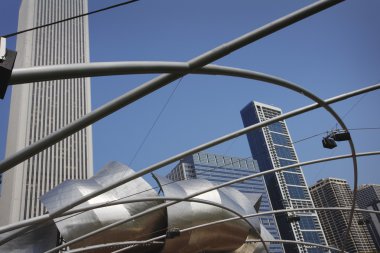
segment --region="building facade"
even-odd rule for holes
[[[346,180],[333,178],[321,179],[314,185],[309,188],[316,207],[351,207],[352,203],[352,192]],[[347,228],[349,217],[349,212],[341,211],[318,211],[327,240],[329,245],[342,249],[344,237],[344,233]],[[376,252],[375,246],[363,221],[363,215],[359,213],[355,213],[346,245],[345,246],[345,250],[349,252]]]
[[[366,184],[360,186],[357,193],[357,203],[360,208],[365,209],[379,211],[380,209],[380,185],[376,184]],[[363,213],[364,218],[363,222],[367,227],[369,232],[378,251],[380,252],[380,214],[371,214]]]
[[[294,164],[299,162],[285,121],[279,121],[268,126],[249,132],[247,136],[253,159],[257,160],[261,172],[264,171],[289,165]],[[274,173],[266,174],[265,180],[272,205],[274,210],[296,208],[315,208],[312,200],[301,168],[297,167]],[[326,240],[317,213],[314,211],[281,214],[275,215],[282,239],[293,240],[309,242],[326,245]],[[280,108],[253,101],[241,110],[242,121],[245,127],[268,120],[280,115],[282,113]],[[322,252],[326,251],[319,248],[301,245],[285,244],[284,247],[286,252],[297,252],[301,253]]]
[[[3,174],[0,202],[0,226],[44,214],[44,209],[40,202],[39,197],[66,179],[84,179],[92,176],[92,135],[90,127],[76,133],[34,156]],[[86,78],[24,84],[12,87],[12,92],[6,151],[7,157],[76,120],[90,111],[90,80]],[[14,68],[38,66],[89,62],[89,52],[88,21],[87,16],[74,20],[17,35],[17,48],[18,54]],[[22,30],[60,20],[87,12],[87,0],[23,0],[20,7],[18,29]]]
[[[220,184],[259,172],[257,162],[251,158],[245,159],[200,152],[187,157],[181,160],[177,166],[166,176],[168,178],[174,181],[193,179],[205,179]],[[269,211],[273,210],[268,196],[266,187],[262,177],[256,177],[230,186],[249,196],[249,194],[256,193],[262,194],[261,200],[261,204],[259,208],[259,212]],[[259,216],[260,222],[271,234],[276,239],[280,239],[280,238],[276,221],[273,215],[267,215],[265,216]],[[282,245],[271,243],[269,248],[271,253],[277,253],[284,252]]]

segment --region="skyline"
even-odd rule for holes
[[[233,131],[242,128],[239,111],[248,102],[254,100],[280,107],[286,112],[312,102],[283,89],[264,85],[260,83],[232,78],[208,76],[186,76],[183,80],[134,163],[129,164],[138,147],[176,83],[150,95],[115,114],[93,125],[94,147],[94,166],[95,172],[110,160],[122,161],[137,170],[197,145]],[[374,1],[368,1],[368,6],[348,1],[300,22],[228,56],[216,63],[223,65],[246,68],[276,75],[299,83],[323,98],[327,98],[356,89],[377,83],[379,79],[377,68],[380,62],[379,35],[374,33],[379,24],[375,9],[379,4]],[[278,10],[272,3],[230,3],[218,0],[219,10],[211,12],[212,3],[202,3],[202,9],[196,9],[192,4],[185,2],[162,1],[158,3],[142,1],[129,6],[90,16],[90,49],[91,61],[138,60],[176,60],[185,61],[192,57],[301,7],[311,2],[285,3]],[[380,126],[380,119],[371,116],[380,105],[378,91],[363,96],[359,96],[333,106],[342,117],[353,105],[357,104],[344,119],[349,128]],[[92,78],[93,109],[130,89],[129,81],[134,87],[143,81],[150,79],[152,75],[139,76],[125,76]],[[335,124],[331,117],[321,110],[286,120],[294,141],[331,129]],[[323,164],[324,170],[315,170],[323,165],[303,167],[309,186],[320,178],[329,177],[345,178],[352,184],[352,161],[340,161]],[[323,149],[320,136],[297,144],[295,148],[301,161],[348,153],[347,145],[340,142],[338,148],[331,151]],[[247,140],[242,136],[235,140],[206,151],[223,155],[250,157]],[[376,173],[379,157],[367,157],[359,159],[359,183],[380,183]],[[358,152],[378,150],[379,146],[372,134],[378,137],[379,131],[351,131]],[[7,117],[6,101],[0,101],[1,125],[0,132],[1,146],[0,153],[3,153],[4,132],[3,119]],[[102,7],[101,1],[90,1],[90,11]],[[325,90],[310,83],[327,83]],[[183,12],[187,8],[191,14],[198,10],[196,17]],[[223,19],[227,14],[233,14],[231,19]],[[341,167],[336,172],[331,169],[337,166]],[[170,166],[158,174],[165,174]],[[1,27],[0,34],[8,33]],[[308,128],[299,127],[309,122]],[[117,34],[122,38],[111,40]],[[354,36],[361,33],[363,38]],[[291,55],[293,60],[286,61]],[[247,11],[252,10],[256,16]],[[123,34],[121,28],[127,31]]]

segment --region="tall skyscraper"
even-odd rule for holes
[[[357,203],[360,208],[365,209],[379,211],[380,209],[380,185],[376,184],[366,184],[360,186],[357,193]],[[380,214],[373,214],[363,213],[364,218],[363,222],[367,227],[371,235],[377,249],[380,253]]]
[[[288,130],[285,121],[279,121],[268,126],[253,131],[247,134],[247,136],[253,159],[257,160],[260,171],[264,171],[279,167],[298,163],[298,159]],[[301,168],[297,167],[278,172],[269,174],[265,176],[265,180],[268,190],[271,202],[274,210],[294,208],[313,208],[314,206]],[[326,245],[326,241],[317,213],[313,211],[299,212],[276,215],[277,222],[282,239],[293,240],[309,242]],[[276,107],[256,102],[251,102],[241,110],[242,119],[245,127],[268,120],[281,114],[281,109]],[[309,252],[325,252],[320,248],[298,245],[284,244],[285,251],[290,253],[297,252],[302,253]]]
[[[352,193],[346,180],[330,178],[320,180],[314,185],[310,187],[310,192],[316,206],[319,207],[351,207],[352,203]],[[331,246],[341,248],[344,237],[344,233],[347,228],[349,216],[349,212],[341,211],[318,211],[321,218],[322,226],[325,232],[328,243]],[[347,244],[344,249],[349,252],[376,252],[374,244],[363,221],[363,216],[359,213],[355,213],[348,238]]]
[[[250,158],[246,159],[212,154],[201,152],[189,156],[181,160],[179,164],[166,176],[173,181],[192,179],[206,179],[219,184],[253,174],[258,172],[258,166],[256,161]],[[256,193],[262,194],[261,204],[259,208],[259,212],[271,211],[272,207],[268,196],[266,187],[262,177],[257,177],[230,186],[245,194],[246,194],[249,199],[249,194]],[[271,234],[276,239],[280,239],[277,225],[273,215],[268,215],[264,216],[259,216],[260,222]],[[282,245],[272,243],[269,248],[271,253],[279,253],[284,252]]]
[[[43,214],[44,209],[38,198],[52,188],[67,179],[83,179],[92,176],[92,138],[91,128],[86,128],[38,154],[3,174],[0,202],[0,225],[8,224]],[[77,119],[90,111],[90,80],[86,78],[33,83],[13,86],[7,139],[6,156],[9,156]],[[85,17],[81,18],[18,35],[17,40],[17,48],[18,54],[14,68],[38,66],[89,62],[88,19]],[[87,12],[87,0],[23,0],[20,7],[18,29],[21,30],[45,24]]]

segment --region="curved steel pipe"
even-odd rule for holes
[[[329,207],[327,208],[310,208],[288,209],[271,211],[253,214],[243,216],[246,218],[254,217],[271,214],[279,213],[294,212],[299,211],[322,210],[337,210],[350,211],[352,208]],[[111,244],[97,245],[92,247],[88,247],[71,251],[68,251],[68,253],[74,253],[84,252],[91,249],[98,249],[106,247],[109,245],[121,246],[125,245],[126,246],[132,244],[144,244],[151,243],[157,240],[165,238],[165,234],[161,236],[155,237],[148,240],[140,241],[123,242]],[[232,221],[240,218],[238,217],[233,218],[225,219],[204,224],[187,228],[180,231],[184,232],[204,227],[214,225],[220,223]],[[312,244],[305,242],[292,241],[284,240],[263,240],[266,242],[274,242],[295,243],[313,246],[322,247],[326,247],[326,245]],[[369,210],[365,209],[354,209],[358,212],[364,212],[380,214],[380,211]],[[328,248],[336,251],[340,251],[340,249],[330,247]],[[112,253],[116,253],[120,251],[116,251]],[[257,242],[261,242],[259,239]],[[124,248],[120,250],[126,250]]]
[[[217,48],[188,62],[191,69],[203,66],[210,62],[222,57],[235,50],[286,26],[313,14],[339,2],[340,1],[320,1],[275,22],[232,41]],[[114,107],[109,107],[109,110],[106,110],[106,105],[99,109],[99,118],[97,119],[92,113],[93,119],[87,118],[89,122],[85,123],[86,116],[82,118],[83,121],[79,120],[80,122],[88,125],[104,117],[130,103],[136,100],[141,96],[147,95],[152,91],[164,86],[168,83],[177,79],[185,74],[166,74],[158,77],[119,98],[115,103]],[[344,123],[334,111],[322,100],[305,90],[299,87],[295,90],[300,90],[307,96],[317,102],[327,110],[338,122],[344,130],[348,130]],[[354,180],[354,193],[357,188],[357,168],[354,145],[352,141],[350,141],[350,146],[352,153],[354,168],[354,176],[356,180]],[[55,142],[59,141],[59,138],[64,138],[70,135],[70,125],[72,129],[75,133],[75,124],[70,124],[65,130],[61,132],[62,136],[55,134],[50,135],[57,138]],[[33,152],[29,154],[24,153],[27,156],[32,156],[34,151],[36,154],[43,149],[51,145],[43,142],[37,142],[36,146],[31,147],[31,151],[35,147]],[[0,168],[4,168],[11,165],[11,161],[17,162],[14,156],[0,164]],[[349,230],[352,220],[353,211],[352,210],[349,221],[348,230]],[[285,81],[281,86],[285,87]],[[64,210],[59,210],[60,212],[64,212]],[[82,127],[80,126],[76,131]],[[354,194],[354,201],[355,199],[355,192]]]
[[[78,213],[83,211],[90,210],[107,206],[122,204],[128,203],[132,203],[150,201],[164,200],[175,201],[179,201],[194,202],[208,205],[217,207],[228,211],[232,213],[237,216],[235,220],[241,219],[253,230],[251,231],[256,231],[256,228],[249,222],[247,218],[238,212],[232,209],[221,204],[216,203],[211,201],[199,199],[188,199],[184,200],[183,198],[167,197],[150,197],[148,198],[135,199],[129,200],[119,201],[111,203],[104,204],[99,204],[88,207],[80,208],[82,209],[73,210],[72,213]],[[101,248],[108,247],[114,243],[105,244],[101,247],[98,245],[93,248],[90,246],[85,248],[86,251],[90,249],[97,249]],[[260,233],[257,232],[258,237],[262,239],[259,240],[262,242],[265,249],[269,253],[269,251],[264,241],[261,237]],[[155,241],[160,239],[165,238],[166,235],[162,235],[164,236],[155,237]],[[150,239],[139,243],[150,243]],[[80,251],[74,251],[75,252],[82,252]]]
[[[109,247],[121,247],[126,246],[128,247],[121,249],[124,251],[128,249],[130,247],[136,245],[149,244],[147,245],[154,244],[162,244],[165,242],[157,241],[148,242],[142,241],[130,241],[126,242],[112,243],[107,244],[103,244],[90,246],[85,248],[81,248],[72,250],[64,251],[66,253],[81,253],[89,251],[97,250]]]
[[[204,193],[236,183],[252,178],[258,177],[267,174],[295,167],[313,164],[322,162],[326,161],[335,160],[341,158],[348,158],[353,155],[343,155],[343,156],[321,159],[300,163],[290,165],[275,169],[269,170],[244,177],[227,182],[205,190],[203,191],[197,192],[186,197],[181,200],[184,201],[191,198]],[[66,243],[65,245],[62,245],[51,250],[47,251],[47,253],[54,252],[63,246],[64,247],[71,244],[103,231],[119,225],[137,218],[154,211],[176,204],[176,202],[171,202],[162,204],[130,217],[127,219],[114,223],[88,234]],[[376,155],[380,153],[380,152],[371,152],[371,155]]]
[[[320,107],[318,104],[313,104],[308,106],[307,106],[279,116],[270,120],[248,127],[240,130],[228,135],[222,137],[218,139],[197,147],[193,149],[168,159],[164,162],[170,163],[175,161],[181,158],[194,152],[197,152],[225,141],[234,138],[254,129],[264,126],[276,121],[288,118],[292,116],[300,114],[311,110]],[[378,85],[374,85],[348,93],[326,100],[326,103],[332,103],[346,99],[353,96],[375,90],[380,88],[380,84],[376,84]],[[92,195],[86,196],[88,199],[96,196],[122,184],[126,182],[123,181],[119,181],[107,188],[104,188],[101,193],[96,193],[93,197]],[[147,174],[146,170],[150,169],[152,171],[167,164],[162,165],[162,162],[150,167],[140,172],[140,175]],[[230,68],[230,74],[238,77],[240,73],[235,72],[236,69]],[[76,203],[72,203],[71,207],[67,207],[66,210],[75,207]],[[272,77],[268,76],[273,80],[270,81],[274,82],[276,81],[276,77]],[[77,204],[83,203],[80,201],[86,201],[87,199],[83,200],[78,200]],[[268,78],[267,75],[261,74],[263,77]],[[244,72],[249,72],[245,74],[247,74],[251,71],[247,71],[241,70]],[[255,72],[251,72],[252,75],[255,75]],[[132,180],[130,177],[128,181]],[[223,66],[218,68],[224,68]],[[1,243],[5,241],[0,241]]]
[[[53,133],[30,146],[14,154],[0,163],[0,174],[61,140],[103,118],[145,96],[186,75],[188,73],[173,74],[163,74],[145,83],[92,112],[87,114],[79,120],[75,121],[62,129]],[[198,69],[239,49],[286,27],[343,1],[344,0],[321,0],[291,13],[270,23],[210,50],[188,61],[189,70]],[[45,141],[49,138],[49,142]]]
[[[263,81],[273,83],[277,85],[295,90],[289,82],[276,78],[276,80],[272,77],[264,74],[251,71],[232,68],[228,68],[219,66],[212,65],[205,68],[199,71],[199,73],[220,74],[249,78]],[[141,63],[136,65],[124,63],[119,66],[119,70],[125,68],[125,65],[132,69],[145,69],[144,71],[148,71],[146,66],[142,68],[140,65],[148,65],[152,68],[151,63]],[[109,63],[103,63],[101,64],[91,64],[96,66],[95,67],[88,64],[82,66],[85,71],[89,71],[88,68],[93,71],[100,68],[104,65],[113,65]],[[167,63],[170,67],[172,71],[175,70],[175,66],[177,66],[177,71],[181,70],[186,69],[186,64],[182,63]],[[162,67],[164,69],[169,67],[164,64],[156,64],[156,68]],[[357,184],[354,183],[354,199],[356,198]],[[43,73],[49,70],[53,67],[43,67],[47,68],[41,72]],[[351,150],[355,150],[354,149],[353,143],[350,143]],[[357,174],[357,168],[355,171],[355,165],[354,167],[355,174]],[[304,94],[304,91],[297,91]],[[313,94],[308,94],[310,98]],[[352,215],[350,215],[351,221],[352,223]],[[343,124],[341,128],[345,128]],[[63,71],[64,75],[67,73]],[[375,89],[376,84],[373,88]],[[340,122],[341,125],[343,122]],[[340,121],[337,119],[338,122]],[[70,69],[70,67],[67,68]],[[329,112],[332,113],[332,111]]]
[[[204,144],[173,157],[151,166],[139,172],[136,178],[153,171],[158,168],[164,166],[184,157],[188,155],[216,145],[226,141],[244,134],[250,131],[270,124],[274,122],[295,116],[312,110],[321,107],[319,104],[313,104],[308,106],[283,114],[270,120],[253,125],[234,132]],[[272,83],[281,82],[282,80],[272,76],[246,70],[235,71],[238,69],[223,67],[217,67],[219,74],[223,72],[231,76],[238,76],[262,81],[267,80]],[[380,83],[375,85],[371,86],[348,93],[328,99],[325,103],[329,104],[344,100],[353,96],[376,90],[380,88]],[[100,193],[87,196],[89,199],[82,199],[74,203],[65,210],[64,211],[60,210],[60,214],[97,195],[105,192],[124,183],[124,181],[120,181],[106,188]],[[32,145],[34,147],[27,147],[17,155],[16,159],[28,159],[23,157],[23,153],[33,152],[35,147]],[[40,141],[52,142],[50,141],[56,137],[48,137]],[[6,168],[1,166],[7,163],[3,160],[0,164],[0,170]],[[216,70],[212,70],[213,74],[216,74]],[[129,181],[135,179],[129,177]],[[56,135],[60,135],[62,133],[56,133]],[[244,74],[244,76],[240,75]]]
[[[96,204],[89,206],[67,211],[59,216],[57,218],[90,210],[103,207],[114,205],[132,203],[140,201],[152,201],[152,198],[142,198],[138,199],[132,199],[120,200],[109,202]],[[22,227],[31,226],[37,223],[41,223],[52,219],[48,214],[21,221],[17,223],[11,224],[6,226],[0,227],[0,234],[14,230]],[[338,160],[342,159],[351,158],[353,155],[347,154],[345,155],[335,156],[312,161],[308,164],[304,164],[303,166],[320,163],[328,161]],[[370,152],[357,153],[357,157],[360,157],[376,155],[380,155],[380,151],[372,151]],[[298,209],[294,210],[333,210],[337,209],[332,207],[330,208],[314,208]],[[361,209],[355,209],[356,211],[372,213],[377,213],[380,211]],[[342,210],[346,210],[348,208],[339,208]],[[282,210],[277,210],[274,212],[279,212]],[[297,168],[297,165],[293,166]],[[286,210],[291,210],[290,208]],[[267,214],[272,214],[271,212]]]
[[[26,226],[31,226],[35,224],[45,222],[48,220],[53,219],[48,215],[44,215],[39,217],[38,217],[7,226],[5,226],[0,229],[0,233],[8,232],[9,231]],[[79,212],[82,212],[94,209],[95,208],[104,207],[109,205],[113,205],[133,202],[137,200],[120,200],[122,201],[117,201],[110,203],[104,203],[91,206],[68,211],[60,216],[65,216]],[[349,158],[352,156],[348,154],[339,156],[325,158],[311,161],[302,163],[302,166],[305,166],[318,163],[335,160]],[[235,180],[224,185],[222,187],[235,183],[259,176],[255,174],[241,179]],[[371,152],[360,153],[356,155],[360,157],[365,156],[380,155],[380,151],[375,151]],[[299,166],[301,164],[293,164],[295,165],[290,165],[286,167],[280,168],[280,170],[284,170],[290,168]],[[140,199],[143,201],[150,201],[149,197],[144,199]],[[281,210],[278,210],[274,212],[281,212]],[[272,170],[266,172],[274,172]],[[276,171],[280,171],[277,168]],[[308,208],[304,210],[309,210]],[[264,214],[269,214],[268,212]],[[28,228],[31,229],[33,228]]]

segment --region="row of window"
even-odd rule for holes
[[[303,182],[302,176],[301,174],[297,174],[291,173],[283,172],[283,175],[285,179],[286,184],[294,185],[298,185],[303,186],[304,184],[304,180]]]
[[[296,160],[296,158],[293,149],[291,148],[286,147],[282,146],[274,145],[276,152],[277,156],[281,158]]]
[[[288,190],[290,197],[290,198],[295,199],[309,199],[305,192],[304,187],[288,186]]]

